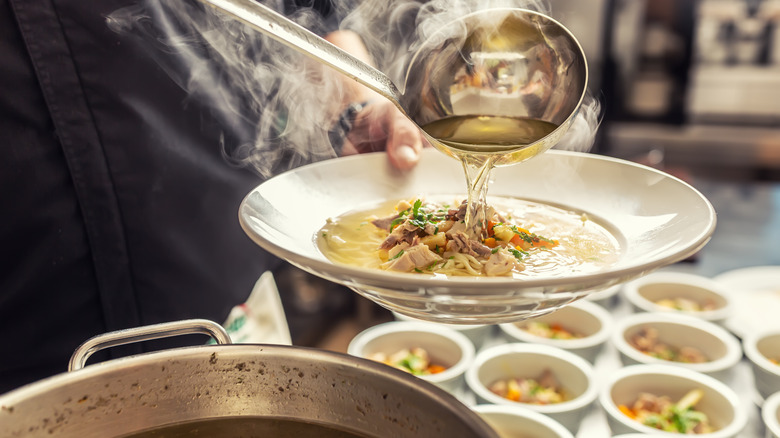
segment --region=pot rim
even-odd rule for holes
[[[14,412],[22,416],[14,407],[37,397],[45,397],[49,392],[63,387],[79,385],[118,371],[134,369],[141,367],[163,365],[178,361],[197,360],[215,364],[219,361],[230,363],[244,359],[248,362],[254,359],[286,359],[302,361],[321,365],[328,370],[357,370],[362,377],[379,378],[399,389],[397,395],[402,396],[410,392],[451,412],[481,436],[493,438],[497,436],[494,430],[478,415],[454,396],[432,384],[402,371],[376,362],[342,353],[308,347],[268,344],[229,344],[225,345],[207,345],[177,348],[139,354],[89,365],[81,369],[52,376],[29,384],[0,395],[0,423],[7,421],[13,425]],[[220,418],[219,414],[208,418]]]

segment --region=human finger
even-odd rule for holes
[[[386,146],[386,150],[390,161],[393,166],[401,170],[407,170],[413,168],[419,161],[421,151],[423,147],[423,141],[422,136],[417,126],[395,110],[395,113],[390,115],[390,128]]]

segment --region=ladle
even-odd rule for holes
[[[270,37],[341,72],[390,100],[421,129],[431,144],[449,155],[463,159],[463,155],[490,157],[491,165],[499,166],[524,161],[554,146],[569,128],[586,92],[588,77],[586,58],[578,41],[562,24],[543,14],[529,10],[512,8],[488,9],[468,14],[443,27],[416,50],[407,69],[402,93],[388,76],[269,8],[253,0],[201,0],[260,31]]]

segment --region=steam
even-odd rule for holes
[[[589,151],[595,142],[597,131],[602,119],[603,115],[601,111],[602,106],[600,101],[589,92],[586,92],[579,110],[571,125],[563,137],[554,147],[554,149],[584,152]]]
[[[333,97],[343,95],[343,82],[337,73],[294,52],[243,24],[199,3],[182,0],[148,0],[136,6],[118,10],[109,15],[106,22],[112,30],[136,40],[171,78],[189,95],[188,99],[200,103],[211,111],[223,128],[222,153],[228,161],[240,166],[250,166],[264,177],[310,162],[333,157],[334,153],[328,138],[328,129],[333,122],[339,101]],[[289,18],[317,33],[323,33],[336,27],[310,9],[302,9]],[[281,2],[269,5],[281,10]]]
[[[265,178],[285,170],[335,156],[327,133],[341,109],[347,79],[330,68],[313,61],[212,8],[187,0],[145,0],[137,6],[117,10],[107,17],[107,24],[114,31],[138,42],[176,84],[188,93],[188,99],[207,107],[218,120],[223,130],[221,147],[226,160],[238,166],[248,166]],[[466,14],[485,8],[520,7],[555,16],[545,2],[532,0],[438,0],[422,3],[413,0],[361,1],[348,0],[334,3],[332,12],[327,20],[311,9],[302,8],[287,17],[320,35],[338,29],[352,30],[361,35],[378,68],[403,88],[406,63],[421,41],[426,41],[448,23]],[[566,136],[558,148],[586,151],[592,146],[599,123],[600,104],[588,95]],[[285,14],[283,0],[267,0],[262,3]]]

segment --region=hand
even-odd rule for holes
[[[353,154],[386,150],[391,164],[401,170],[407,170],[413,168],[419,160],[421,150],[426,143],[418,127],[407,118],[390,102],[384,99],[378,98],[365,106],[358,114],[343,146],[342,155],[349,155]]]
[[[345,107],[351,102],[370,102],[357,115],[341,150],[341,155],[345,155],[386,150],[391,164],[398,169],[405,170],[411,169],[417,164],[423,145],[427,145],[418,127],[410,121],[390,102],[375,92],[347,77],[341,76],[345,92],[340,106]],[[350,30],[339,30],[326,35],[325,39],[371,65],[373,62],[360,36]]]

